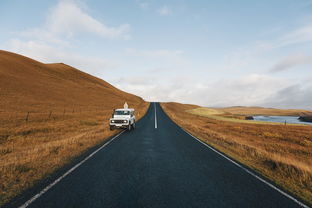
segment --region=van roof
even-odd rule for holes
[[[130,108],[128,109],[115,109],[115,111],[133,111],[135,110]]]

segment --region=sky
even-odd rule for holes
[[[312,0],[264,0],[260,1],[240,0],[167,0],[53,0],[48,1],[33,0],[1,0],[0,5],[0,49],[18,53],[45,63],[65,63],[102,79],[125,91],[138,95],[149,101],[171,101],[216,107],[235,106],[257,106],[281,108],[299,108],[312,109]]]

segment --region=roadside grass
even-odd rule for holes
[[[139,97],[120,90],[105,81],[63,63],[45,64],[18,54],[0,50],[0,207],[9,200],[73,159],[74,158],[95,145],[100,143],[114,134],[118,133],[118,130],[110,131],[108,121],[113,109],[121,107],[126,102],[136,110],[137,119],[143,116],[149,104]]]
[[[95,126],[99,124],[97,121],[93,120],[82,120],[81,119],[80,124],[87,126]]]
[[[24,190],[31,187],[38,181],[50,174],[90,148],[106,140],[106,139],[120,131],[120,130],[109,131],[108,119],[110,118],[113,107],[107,107],[100,110],[97,108],[86,111],[72,113],[64,117],[60,115],[54,119],[47,120],[40,117],[36,118],[34,113],[32,119],[28,122],[18,120],[20,119],[8,121],[7,116],[0,117],[0,124],[1,122],[0,132],[0,206],[7,202]],[[143,102],[137,103],[129,103],[129,106],[134,107],[137,111],[135,116],[139,119],[146,113],[149,103]]]
[[[176,103],[162,103],[161,106],[171,119],[180,126],[200,139],[224,153],[246,165],[275,182],[277,184],[307,202],[312,203],[312,126],[302,125],[288,125],[278,124],[274,125],[268,124],[260,124],[257,122],[234,122],[231,120],[216,119],[206,115],[202,116],[195,114],[189,113],[194,107]]]

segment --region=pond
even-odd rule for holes
[[[285,123],[286,120],[286,123],[299,124],[303,124],[312,125],[312,123],[310,122],[303,122],[297,119],[300,117],[292,116],[253,116],[254,120],[257,121],[263,121],[272,122]]]

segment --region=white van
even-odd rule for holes
[[[135,120],[134,109],[131,109],[126,108],[122,109],[115,109],[112,114],[112,119],[111,117],[109,123],[110,127],[110,130],[112,130],[116,128],[124,128],[130,130],[135,128]]]

